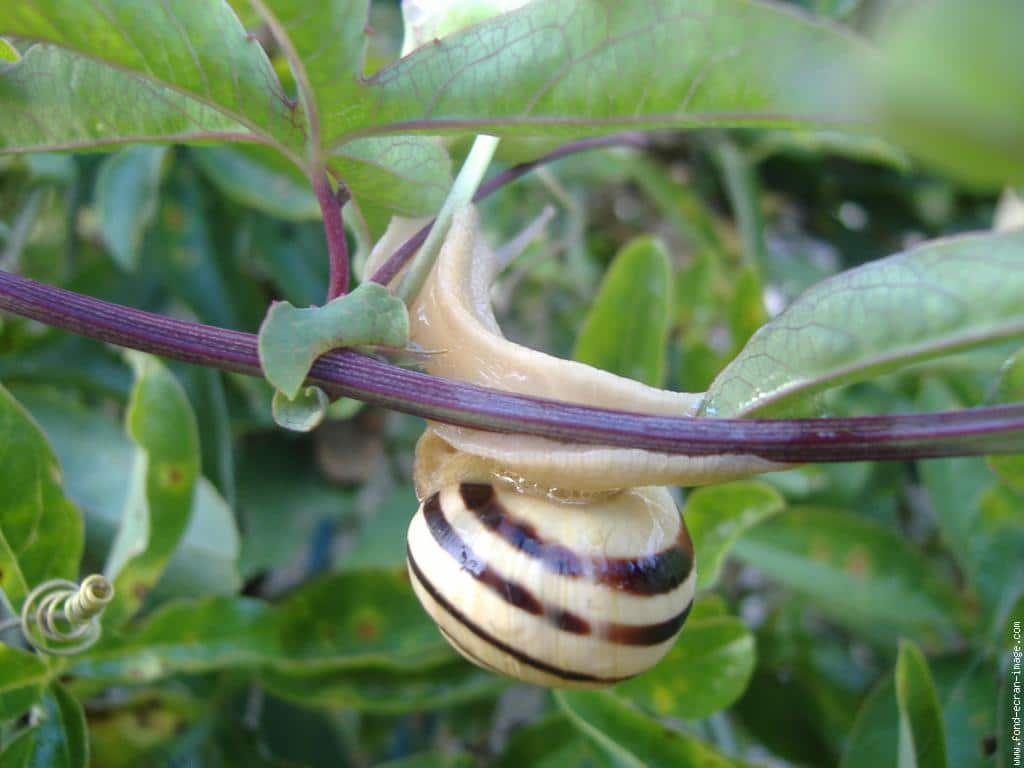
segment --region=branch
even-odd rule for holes
[[[339,185],[338,196],[333,193],[326,174],[321,173],[312,179],[312,185],[321,209],[329,257],[329,282],[326,300],[330,301],[347,292],[349,279],[349,263],[347,245],[342,214],[343,201],[340,197],[348,193]]]
[[[336,350],[321,357],[312,369],[309,381],[336,395],[350,397],[433,420],[486,430],[536,435],[563,441],[638,448],[682,455],[751,454],[782,462],[824,462],[915,458],[1024,452],[1024,403],[951,412],[836,419],[758,421],[658,416],[621,412],[515,395],[407,370],[346,350]],[[210,367],[261,377],[255,335],[175,319],[99,300],[0,271],[0,309],[102,341]]]

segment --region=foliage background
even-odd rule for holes
[[[500,680],[456,658],[415,602],[403,573],[405,526],[417,503],[410,484],[412,449],[423,421],[342,400],[332,406],[329,422],[309,436],[285,433],[272,424],[269,387],[260,380],[129,354],[6,314],[0,321],[0,464],[3,468],[2,533],[29,586],[46,577],[120,569],[101,645],[63,664],[0,645],[0,715],[4,765],[139,765],[662,765],[940,765],[900,756],[900,737],[934,731],[950,766],[1007,766],[1004,671],[1010,619],[1023,616],[1024,470],[1018,458],[810,465],[753,480],[682,493],[705,588],[676,648],[655,672],[601,694],[553,694]],[[926,137],[917,121],[926,109],[886,112],[887,136],[770,128],[656,133],[653,148],[606,150],[567,158],[505,189],[481,206],[488,240],[500,246],[535,222],[530,241],[497,285],[495,304],[506,333],[516,341],[674,389],[703,391],[760,325],[821,279],[932,238],[992,227],[1000,179],[1022,181],[1004,150],[1020,139],[1020,115],[1002,121],[1007,92],[984,84],[1016,75],[985,60],[985,39],[998,25],[979,31],[967,58],[929,57],[939,80],[947,67],[976,67],[966,87],[943,95],[979,118],[967,128],[948,120]],[[323,301],[328,259],[316,201],[304,180],[264,152],[235,146],[133,145],[92,154],[27,153],[0,157],[0,267],[100,298],[220,326],[256,331],[270,300],[283,298],[300,307]],[[812,401],[815,412],[842,415],[945,409],[1024,398],[1020,338],[829,391]],[[351,249],[357,266],[390,211],[418,215],[437,209],[451,172],[444,152],[389,183],[368,175],[361,223],[349,212]],[[396,4],[373,3],[367,74],[398,56],[402,23]],[[884,8],[857,0],[807,0],[803,10],[875,35]],[[49,497],[36,541],[19,529],[19,511],[41,483]],[[908,64],[892,55],[887,83],[898,92],[934,41],[925,32]],[[238,5],[242,20],[268,48],[285,87],[292,87],[286,63],[254,13]],[[510,139],[498,164],[538,154],[538,144]],[[957,144],[991,117],[1012,139],[1000,145],[997,131]],[[20,589],[5,568],[4,592],[15,603]],[[466,147],[457,137],[449,146],[458,159]]]

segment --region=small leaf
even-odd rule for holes
[[[144,232],[156,214],[161,171],[167,151],[166,147],[135,146],[124,149],[105,159],[97,176],[95,194],[104,240],[116,262],[125,270],[134,270],[138,264],[139,252]]]
[[[384,136],[361,138],[344,144],[329,157],[328,166],[345,184],[360,205],[381,206],[401,216],[417,217],[436,214],[452,186],[451,162],[448,152],[436,139],[419,136]]]
[[[275,391],[272,400],[272,413],[275,423],[288,430],[299,432],[308,432],[314,429],[324,420],[329,404],[329,397],[318,387],[311,386],[302,388],[296,396],[290,399],[281,391]]]
[[[733,547],[737,556],[793,590],[806,596],[833,619],[878,637],[891,638],[898,632],[934,642],[940,636],[950,635],[966,614],[965,609],[957,595],[936,573],[927,561],[904,539],[880,525],[840,511],[795,507],[783,515],[769,520],[750,530]]]
[[[89,748],[85,717],[81,705],[67,691],[63,686],[54,682],[42,700],[42,722],[34,729],[32,754],[27,765],[31,768],[86,768],[89,762]]]
[[[737,357],[722,371],[709,388],[704,407],[705,414],[721,417],[778,414],[804,407],[811,396],[827,388],[881,374],[918,361],[1024,335],[1024,232],[959,236],[933,241],[908,251],[864,265],[816,284],[753,336]]]
[[[739,619],[732,617],[721,617],[687,621],[677,642],[652,672],[616,686],[615,694],[641,705],[660,716],[693,719],[707,717],[729,706],[742,695],[754,670],[756,662],[754,637]]]
[[[570,720],[597,749],[616,765],[631,766],[638,768],[645,766],[671,766],[675,768],[729,768],[735,764],[717,753],[708,745],[692,736],[671,728],[646,715],[610,692],[592,692],[560,691],[554,694],[557,703]]]
[[[899,708],[899,768],[944,768],[947,764],[941,714],[938,699],[927,663],[922,653],[911,641],[901,641],[895,675],[897,700]]]
[[[5,65],[18,62],[22,57],[17,49],[6,39],[0,37],[0,73]]]
[[[6,644],[0,643],[0,722],[14,720],[38,702],[50,680],[50,671],[45,661],[37,654],[20,650]],[[9,640],[13,633],[19,632],[20,628],[7,629],[4,636]]]
[[[3,479],[0,497],[0,588],[13,608],[18,611],[27,592],[46,580],[57,578],[72,579],[77,575],[83,540],[83,525],[79,512],[65,497],[61,489],[61,469],[42,432],[26,411],[0,385],[0,465]]]
[[[187,527],[199,466],[198,429],[188,401],[180,385],[173,376],[156,358],[135,352],[127,352],[126,356],[134,369],[136,381],[126,415],[126,430],[137,446],[126,506],[122,513],[121,525],[108,557],[104,572],[115,585],[115,598],[105,612],[105,626],[115,626],[130,617],[140,606],[163,572]]]
[[[319,205],[308,182],[294,174],[294,166],[283,167],[280,155],[260,146],[236,146],[194,147],[190,153],[206,177],[225,195],[243,205],[283,219],[294,220],[319,220],[321,215]]]
[[[375,283],[364,283],[351,292],[319,308],[298,309],[286,302],[274,302],[259,331],[259,355],[264,374],[273,386],[291,398],[296,397],[315,359],[332,348],[370,344],[377,344],[394,347],[404,347],[408,340],[408,315],[404,304],[384,287]]]
[[[646,237],[632,240],[621,249],[609,268],[577,338],[573,354],[575,360],[658,387],[664,382],[666,349],[672,309],[672,273],[667,251],[660,241]]]
[[[0,122],[0,152],[29,152],[43,150],[96,149],[145,140],[169,143],[245,137],[246,129],[236,121],[198,101],[156,82],[143,80],[72,52],[49,45],[33,45],[18,64],[5,70],[0,66],[0,99],[6,114],[14,117]]]
[[[777,490],[762,482],[736,482],[696,489],[688,495],[683,514],[694,545],[694,551],[697,557],[698,589],[711,588],[716,584],[724,561],[734,543],[749,529],[761,521],[782,511],[786,503]]]

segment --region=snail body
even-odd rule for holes
[[[568,444],[544,438],[495,433],[431,422],[417,445],[414,482],[421,504],[409,527],[407,557],[410,579],[422,604],[457,651],[479,666],[526,681],[557,687],[601,687],[629,678],[652,666],[670,649],[692,605],[695,581],[694,556],[688,533],[666,485],[702,485],[779,467],[751,455],[681,456],[642,450]],[[695,415],[702,395],[665,391],[515,344],[504,338],[491,310],[489,294],[496,270],[494,257],[481,240],[476,212],[470,207],[456,214],[435,266],[410,311],[411,339],[433,353],[424,364],[428,373],[527,395],[640,413]],[[405,225],[397,220],[371,256],[371,264],[388,253]]]

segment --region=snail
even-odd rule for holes
[[[686,620],[694,599],[696,577],[694,551],[686,526],[666,485],[702,485],[779,468],[768,460],[744,455],[689,457],[641,450],[568,444],[537,437],[494,433],[431,422],[416,447],[414,481],[421,504],[407,531],[407,566],[414,591],[449,643],[473,664],[513,678],[552,687],[594,688],[615,684],[649,669],[668,652]],[[469,206],[457,213],[430,276],[410,309],[411,339],[424,349],[438,350],[423,363],[429,373],[516,393],[633,412],[694,416],[702,395],[660,390],[580,363],[557,358],[505,340],[494,317],[488,295],[497,269],[494,256],[481,239],[476,211]],[[410,225],[397,220],[375,248],[371,263],[400,241]]]

